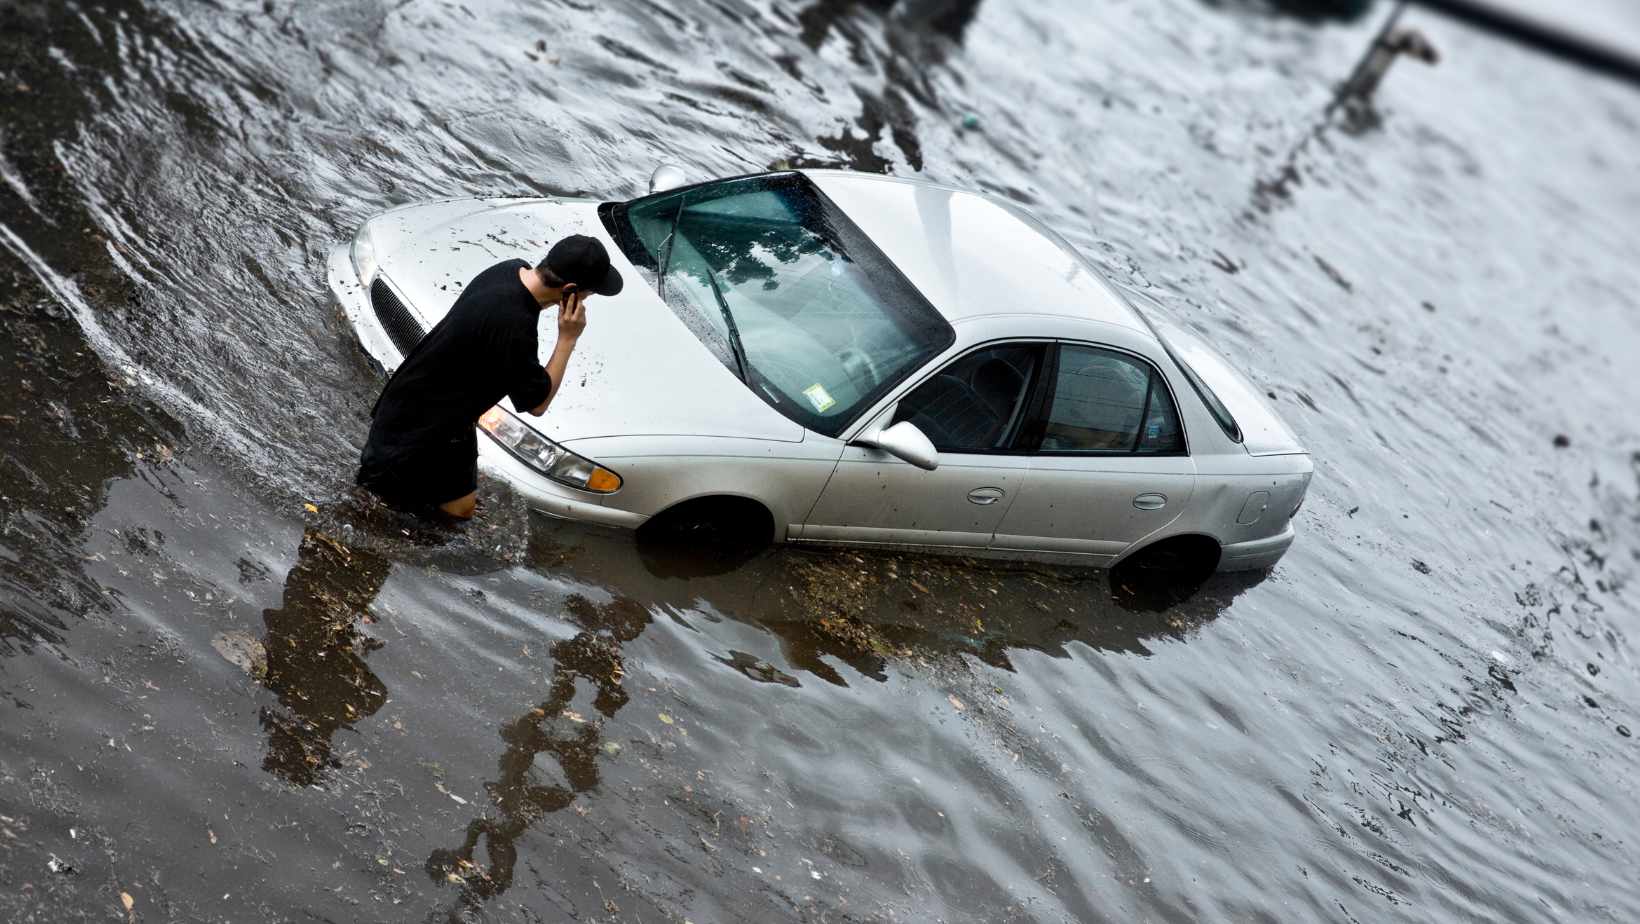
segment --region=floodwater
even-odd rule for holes
[[[0,852],[0,918],[9,921],[1631,921],[1640,919],[1635,576],[1640,540],[1640,91],[1413,10],[1443,60],[1397,64],[1370,112],[1323,114],[1387,7],[1353,21],[1296,18],[1253,3],[846,0],[166,2],[0,2]],[[1014,197],[1065,234],[1139,300],[1199,330],[1263,388],[1313,453],[1317,470],[1293,550],[1271,574],[1216,576],[1199,588],[1133,588],[1102,574],[896,556],[766,551],[743,561],[692,557],[526,513],[506,491],[486,487],[484,519],[456,535],[373,508],[347,489],[376,385],[321,283],[325,253],[379,208],[444,195],[632,196],[663,160],[705,178],[787,163],[917,175]]]

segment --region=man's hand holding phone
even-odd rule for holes
[[[552,355],[545,367],[552,384],[548,397],[538,406],[527,411],[530,415],[541,416],[558,392],[563,382],[569,359],[579,337],[583,333],[587,323],[584,302],[588,293],[572,283],[563,287],[559,304],[557,341]]]
[[[586,328],[586,317],[584,303],[587,293],[573,283],[564,287],[559,309],[558,328],[560,341],[567,340],[574,343]]]

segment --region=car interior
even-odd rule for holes
[[[1007,447],[1024,413],[1031,379],[1042,352],[1041,347],[1015,346],[973,352],[951,364],[900,402],[893,423],[909,420],[923,432],[939,451],[995,450]]]
[[[1116,352],[1082,345],[1066,345],[1061,348],[1051,409],[1040,447],[1041,452],[1157,453],[1183,451],[1184,447],[1175,409],[1163,380],[1145,362]]]
[[[978,452],[1025,448],[1048,453],[1181,453],[1185,448],[1171,396],[1157,373],[1140,360],[1109,350],[1066,343],[1045,372],[1053,380],[1052,400],[1044,421],[1027,428],[1033,374],[1042,363],[1048,346],[1020,345],[981,350],[957,359],[901,401],[892,422],[910,421],[928,437],[937,450]],[[1039,446],[1033,434],[1019,435],[1023,428],[1041,433]]]
[[[1149,386],[1149,370],[1118,354],[1077,347],[1068,347],[1062,351],[1053,404],[1041,449],[1049,451],[1094,451],[1127,450],[1133,446],[1143,412]]]

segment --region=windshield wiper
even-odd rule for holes
[[[664,254],[661,260],[657,280],[657,294],[664,299],[664,286],[676,233],[681,221],[681,217],[687,197],[680,196],[679,206],[668,234],[664,242]]]
[[[706,275],[725,320],[729,335],[729,341],[737,363],[742,381],[749,383],[749,367],[742,342],[731,311],[710,267],[707,267]]]

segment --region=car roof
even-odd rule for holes
[[[990,195],[922,181],[844,171],[804,170],[805,174],[861,228],[950,322],[997,315],[1032,314],[1092,320],[1119,326],[1152,337],[1150,329],[1083,254],[1017,204]]]

